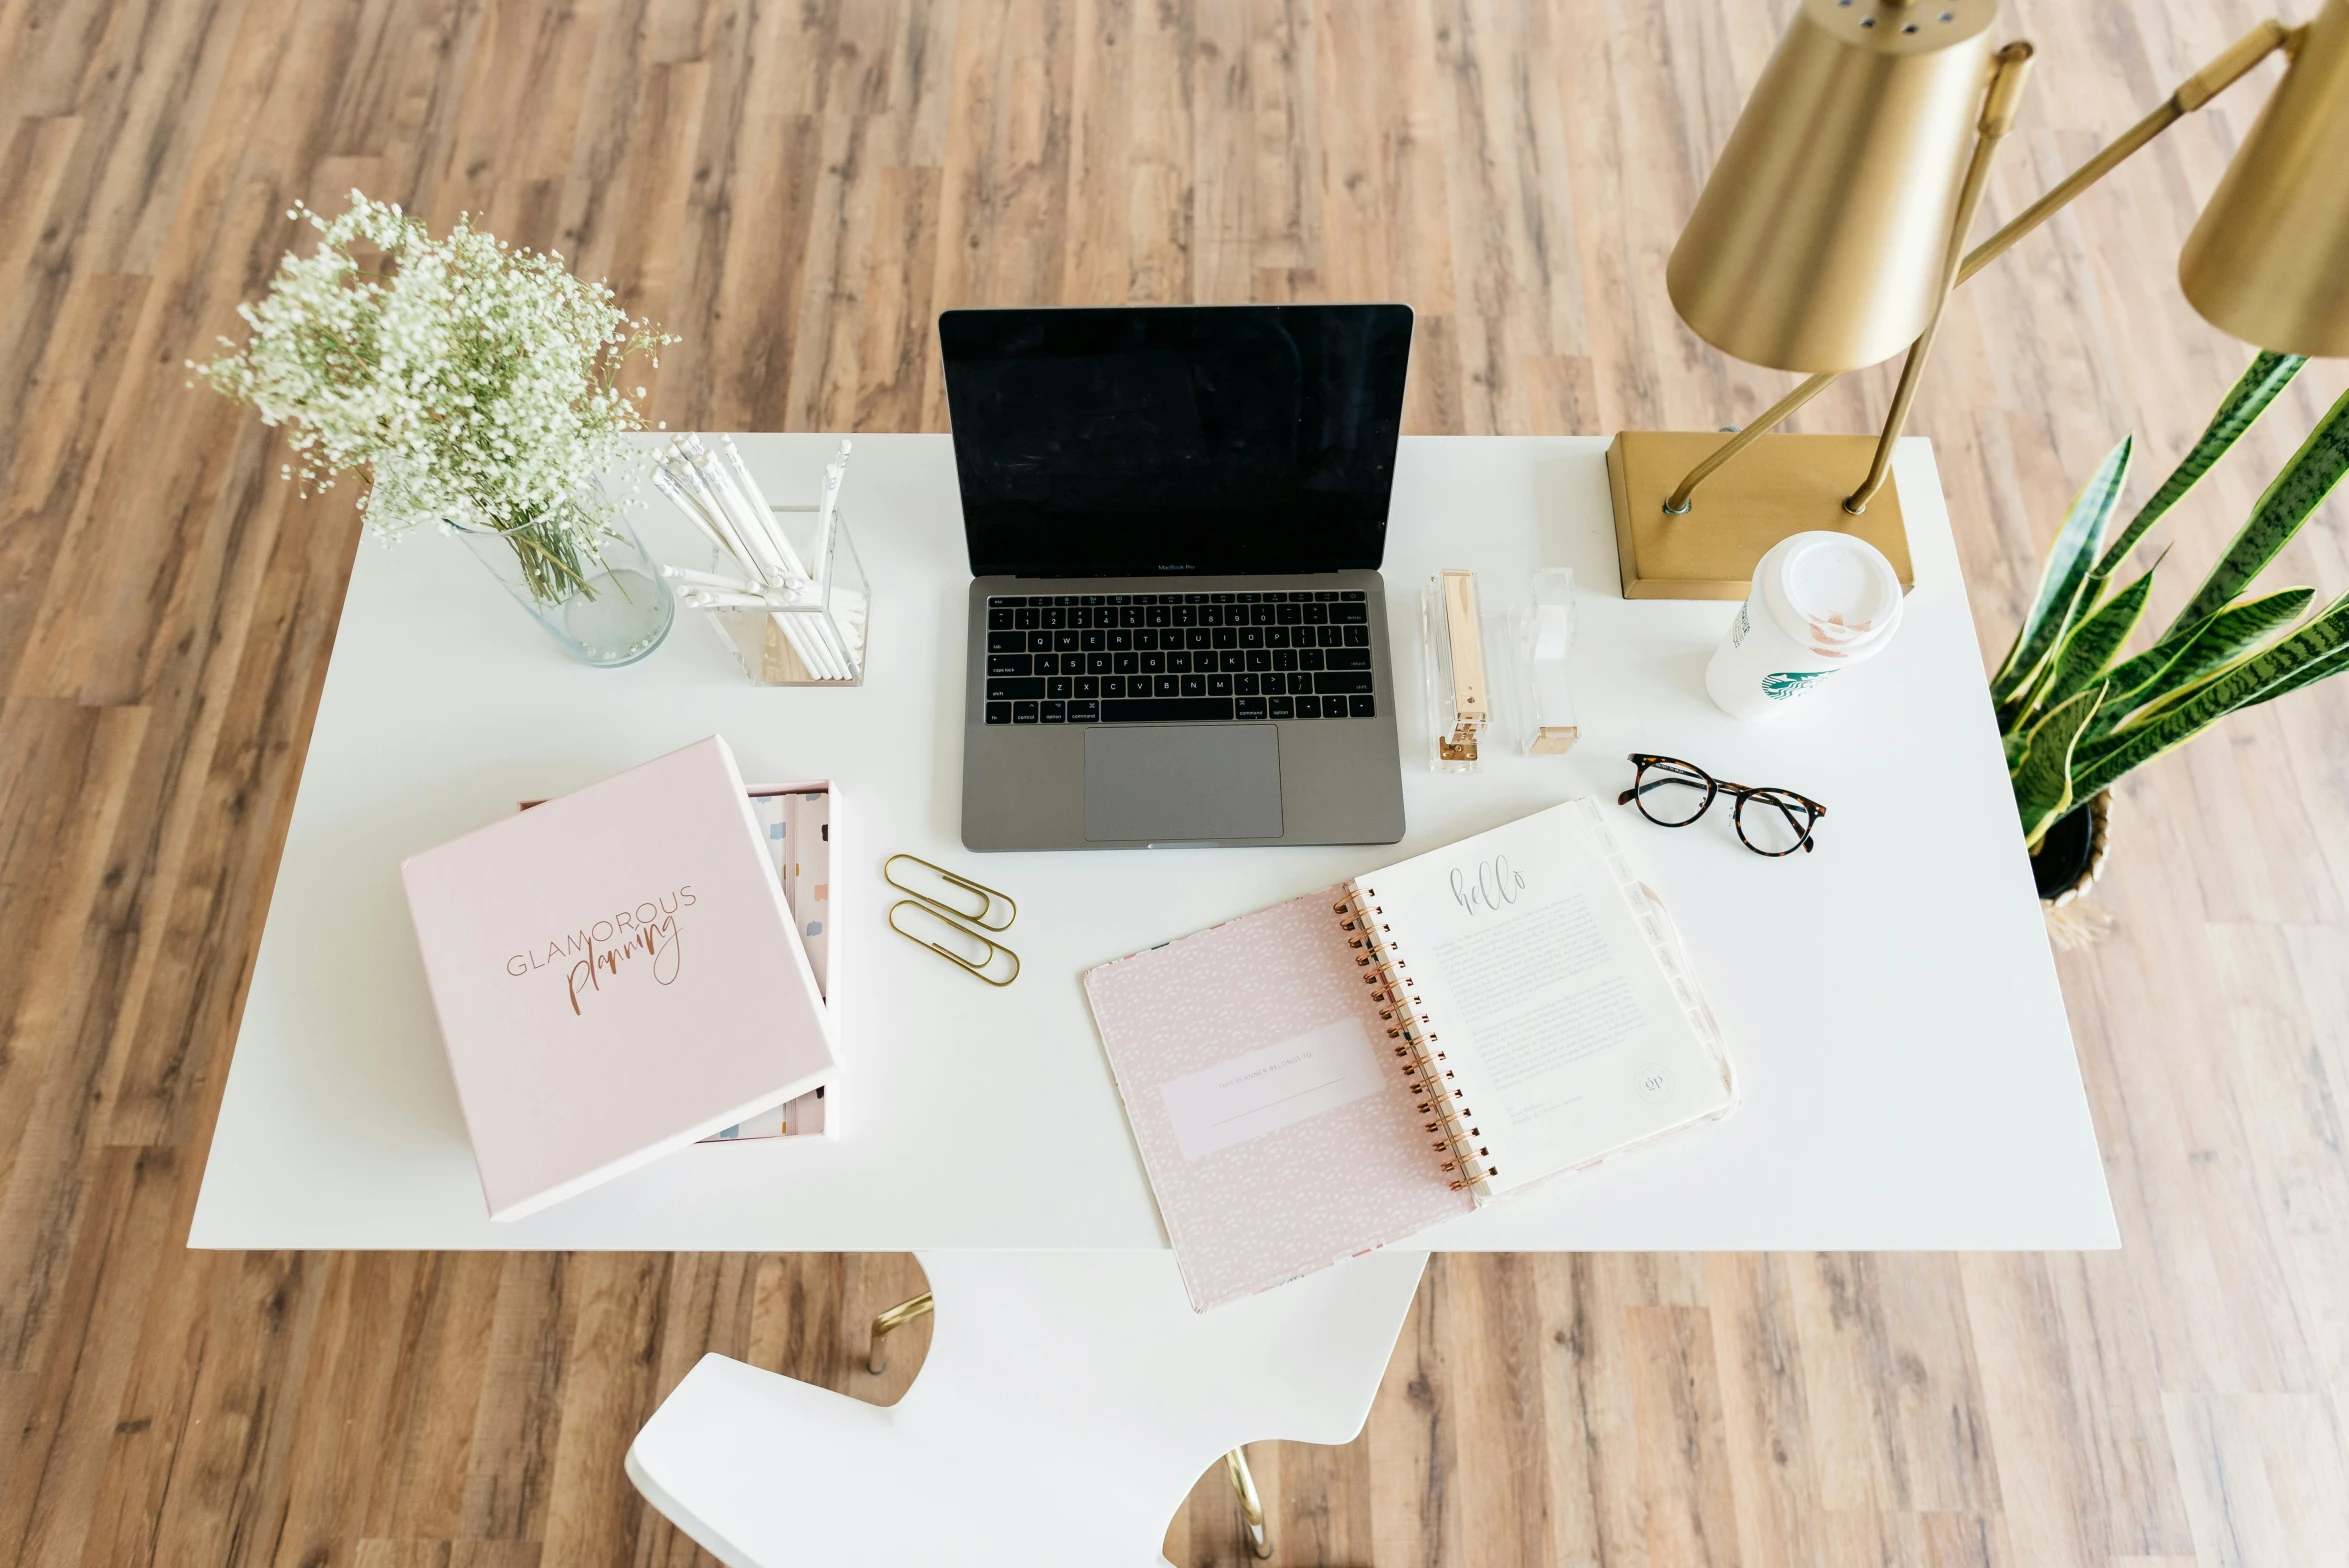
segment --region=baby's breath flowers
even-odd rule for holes
[[[559,257],[514,248],[461,220],[437,241],[421,221],[353,189],[350,209],[330,220],[298,203],[287,216],[307,220],[321,235],[313,255],[286,255],[265,298],[238,310],[252,330],[249,342],[191,370],[225,395],[254,407],[267,425],[287,424],[293,457],[284,474],[308,491],[363,465],[373,481],[363,507],[372,527],[388,536],[426,519],[497,531],[513,545],[531,594],[547,605],[589,590],[584,567],[597,558],[619,498],[596,480],[619,469],[625,432],[644,428],[642,385],[624,393],[617,380],[627,358],[679,340],[617,308],[610,288],[573,277]],[[360,264],[355,246],[381,253],[381,271]]]

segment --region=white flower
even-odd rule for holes
[[[554,258],[508,247],[463,219],[438,241],[421,222],[353,190],[349,210],[331,221],[297,204],[288,217],[305,218],[322,236],[312,256],[286,255],[267,296],[238,310],[253,331],[247,344],[194,369],[218,391],[255,407],[266,424],[290,426],[288,478],[327,489],[337,473],[366,466],[373,480],[364,508],[371,525],[388,536],[429,518],[507,534],[540,598],[557,601],[584,584],[581,562],[594,559],[620,497],[591,481],[625,467],[621,433],[645,427],[641,412],[616,386],[627,358],[679,340],[611,305],[611,290],[573,277]],[[364,267],[352,252],[360,246],[382,254],[381,272]]]

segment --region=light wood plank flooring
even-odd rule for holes
[[[657,413],[678,428],[940,429],[932,316],[950,304],[1397,297],[1419,309],[1409,427],[1422,432],[1588,432],[1740,422],[1786,383],[1712,353],[1675,322],[1661,280],[1669,245],[1792,0],[903,0],[0,0],[0,1104],[0,1562],[504,1568],[689,1562],[693,1548],[636,1500],[618,1465],[632,1431],[705,1347],[886,1401],[919,1364],[917,1328],[884,1381],[858,1371],[859,1321],[920,1279],[902,1257],[218,1255],[182,1245],[355,537],[349,489],[305,503],[277,479],[273,437],[182,378],[294,239],[291,199],[333,208],[351,186],[564,254],[685,335],[658,375]],[[2349,1559],[2349,1188],[2342,1119],[2349,1096],[2349,682],[2242,716],[2122,790],[2107,942],[2059,960],[2125,1244],[2091,1256],[1581,1256],[1442,1259],[1430,1272],[1364,1437],[1346,1448],[1259,1447],[1284,1562],[1359,1565],[2286,1565]],[[2173,283],[2177,246],[2277,72],[2271,63],[1974,283],[1954,306],[1914,426],[1937,440],[1987,658],[1997,655],[2070,490],[2124,428],[2160,467],[2184,447],[2248,353],[2192,316]],[[2242,0],[2011,0],[2003,30],[2039,43],[2038,81],[1988,202],[2008,215],[2261,14]],[[2177,519],[2165,614],[2344,377],[2317,365]],[[1210,1475],[1167,1536],[1180,1565],[1240,1562],[1230,1502]],[[2338,500],[2274,570],[2276,580],[2349,587]],[[1889,388],[1870,374],[1814,405],[1806,428],[1867,429]],[[1995,984],[1951,952],[1949,985]]]

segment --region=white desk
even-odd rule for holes
[[[1911,438],[1899,458],[1918,583],[1894,647],[1767,725],[1739,725],[1709,706],[1700,672],[1732,606],[1619,600],[1600,440],[1432,438],[1404,442],[1386,560],[1394,626],[1416,627],[1419,584],[1437,566],[1572,565],[1584,590],[1576,682],[1583,740],[1565,759],[1499,758],[1469,777],[1427,772],[1414,636],[1398,631],[1409,836],[1399,847],[973,856],[958,841],[958,781],[966,566],[946,437],[860,437],[845,500],[876,594],[870,679],[856,691],[754,690],[694,616],[642,665],[605,673],[570,664],[459,547],[435,537],[360,547],[192,1229],[196,1247],[688,1249],[1153,1248],[1164,1238],[1077,983],[1083,968],[1576,796],[1624,788],[1632,749],[1678,754],[1740,781],[1789,785],[1827,803],[1818,853],[1768,861],[1738,846],[1724,810],[1676,832],[1625,815],[1623,835],[1672,904],[1745,1076],[1737,1115],[1474,1214],[1423,1238],[1437,1249],[2076,1249],[2118,1245],[2104,1178],[2013,809],[1930,450]],[[487,1220],[395,872],[401,856],[715,731],[728,736],[751,779],[833,778],[842,796],[836,981],[844,1022],[843,1137],[695,1147],[515,1225]],[[880,861],[898,849],[961,868],[1018,896],[1022,980],[990,991],[884,930]],[[741,442],[771,494],[813,493],[829,438],[771,435]]]

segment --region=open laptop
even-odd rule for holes
[[[1392,665],[1380,575],[1413,319],[1406,305],[1372,304],[956,310],[940,316],[943,363],[971,567],[963,788],[963,841],[973,851],[1396,842],[1404,830]]]

